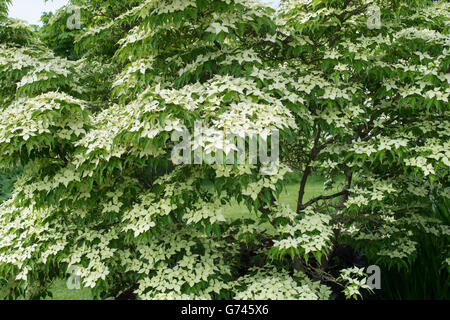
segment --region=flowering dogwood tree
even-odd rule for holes
[[[429,213],[436,204],[448,211],[449,147],[449,5],[443,2],[421,1],[341,0],[285,1],[277,11],[251,0],[134,0],[126,1],[74,0],[49,20],[49,25],[65,22],[71,14],[81,13],[81,30],[74,30],[76,57],[58,56],[25,25],[5,17],[4,2],[0,1],[0,151],[0,162],[9,166],[22,165],[25,171],[16,183],[12,198],[0,206],[0,278],[10,297],[46,295],[50,283],[75,267],[83,285],[91,288],[99,299],[131,291],[140,299],[330,299],[330,283],[340,283],[347,297],[357,297],[360,288],[367,288],[361,268],[330,271],[337,245],[344,242],[363,247],[370,258],[388,264],[406,264],[415,258],[418,233],[448,238],[450,227]],[[197,122],[215,130],[237,133],[249,147],[252,134],[267,142],[274,131],[280,132],[281,163],[271,175],[263,174],[261,162],[241,164],[234,157],[232,163],[175,164],[172,160],[175,133],[193,131]],[[230,145],[215,135],[188,144],[203,157],[230,154]],[[301,173],[297,208],[293,209],[279,202],[286,174],[293,169]],[[341,190],[304,201],[307,180],[314,171],[328,177],[327,185]],[[234,201],[245,204],[254,219],[230,219],[225,216],[228,205]],[[449,265],[448,245],[442,253],[443,266]]]

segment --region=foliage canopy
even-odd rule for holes
[[[85,286],[93,288],[97,298],[116,296],[132,287],[139,299],[225,298],[248,299],[329,299],[331,283],[341,283],[347,297],[357,297],[360,288],[365,288],[363,269],[333,270],[333,257],[339,244],[348,242],[362,249],[377,264],[407,268],[417,257],[418,238],[424,235],[443,239],[439,264],[447,271],[450,265],[448,237],[450,127],[448,103],[450,76],[449,4],[445,1],[325,0],[285,1],[277,11],[251,0],[133,0],[127,1],[73,0],[48,20],[38,33],[18,21],[6,18],[5,1],[1,0],[0,13],[0,163],[9,166],[23,165],[24,171],[16,183],[12,198],[0,206],[0,279],[8,288],[10,297],[45,295],[50,280],[63,276],[70,266],[76,266]],[[280,130],[281,165],[275,175],[261,175],[260,165],[175,165],[170,161],[174,143],[170,136],[185,127],[192,131],[196,120],[213,129],[266,135],[274,130]],[[302,173],[297,207],[295,211],[278,201],[290,169]],[[326,187],[342,189],[307,201],[303,200],[307,179],[315,171],[328,178]],[[233,200],[246,204],[255,219],[226,220],[222,213]],[[82,30],[63,31],[68,42],[61,47],[61,28],[75,8],[81,9]],[[202,145],[214,153],[224,153],[227,146],[216,137],[207,137]],[[381,25],[373,29],[368,23],[368,10],[375,5],[380,9]]]

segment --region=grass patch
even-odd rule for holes
[[[48,297],[44,300],[92,300],[93,298],[90,288],[82,288],[78,290],[72,289],[68,289],[67,285],[65,280],[60,279],[53,282],[51,287],[51,291],[54,297]]]

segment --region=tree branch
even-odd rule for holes
[[[327,200],[331,199],[348,194],[349,192],[349,191],[344,189],[344,190],[334,194],[325,196],[323,195],[317,197],[310,200],[304,204],[302,205],[300,210],[302,210],[311,205],[321,200]]]
[[[346,174],[346,183],[343,190],[344,194],[343,194],[338,206],[339,210],[342,210],[346,201],[348,200],[349,193],[349,189],[351,188],[352,179],[353,177],[353,171],[350,169],[349,169]]]
[[[318,146],[319,141],[321,133],[321,128],[319,123],[317,126],[317,132],[314,143],[313,147],[311,150],[305,169],[303,173],[298,196],[297,209],[297,214],[298,212],[299,214],[302,209],[303,199],[305,193],[305,189],[307,181],[308,178],[311,173],[312,167],[311,168],[311,163],[316,157],[320,151],[320,149]]]

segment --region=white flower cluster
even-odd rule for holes
[[[290,276],[286,270],[279,270],[274,267],[272,268],[268,267],[264,268],[253,268],[250,275],[246,275],[236,280],[234,285],[237,289],[236,299],[241,300],[324,300],[329,298],[331,292],[326,286],[311,282],[307,277],[297,272],[295,277]]]
[[[369,286],[366,283],[367,279],[364,273],[364,268],[352,267],[354,268],[349,268],[341,270],[340,275],[338,279],[344,281],[346,284],[344,289],[344,293],[348,299],[352,298],[357,299],[358,296],[361,296],[361,289],[371,290]]]

